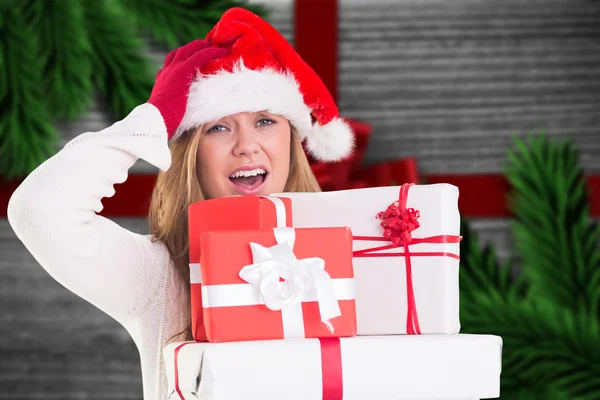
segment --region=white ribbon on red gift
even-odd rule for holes
[[[274,311],[281,311],[284,338],[305,338],[302,302],[318,302],[321,320],[332,333],[333,329],[330,319],[341,315],[338,300],[355,300],[355,283],[353,278],[332,279],[325,269],[325,261],[320,258],[297,259],[293,251],[295,240],[295,229],[285,227],[285,206],[279,198],[265,197],[273,202],[276,208],[277,220],[277,228],[272,228],[277,244],[268,248],[256,243],[250,243],[253,257],[253,263],[242,268],[238,275],[249,284],[202,285],[202,308],[240,306],[263,305]],[[197,275],[200,270],[198,265],[194,274],[200,283]]]
[[[302,321],[302,314],[301,303],[304,298],[315,298],[319,305],[321,320],[333,334],[334,329],[330,321],[332,318],[342,315],[335,294],[335,290],[330,276],[325,270],[325,260],[316,257],[310,258],[298,259],[292,250],[295,239],[295,232],[293,228],[275,228],[274,233],[278,244],[268,248],[256,243],[250,243],[253,257],[253,263],[242,268],[238,275],[260,293],[261,299],[267,308],[274,311],[282,310],[283,320]]]

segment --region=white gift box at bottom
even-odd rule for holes
[[[457,334],[448,335],[366,336],[340,339],[341,359],[341,371],[337,379],[322,374],[322,347],[319,339],[298,339],[220,343],[188,342],[171,343],[163,349],[169,386],[169,400],[327,400],[323,388],[341,381],[341,392],[333,389],[335,400],[403,400],[482,399],[499,397],[500,385],[502,340],[499,336]]]

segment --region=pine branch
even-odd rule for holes
[[[507,385],[502,385],[501,392],[499,399],[502,400],[541,400],[539,399],[548,400],[575,400],[568,397],[563,393],[556,389],[553,385],[548,383],[532,386],[530,382],[519,382],[521,383],[509,386]]]
[[[121,3],[136,20],[139,28],[144,34],[150,34],[153,39],[159,43],[168,45],[170,47],[177,47],[194,40],[204,38],[221,17],[227,9],[241,6],[264,17],[268,14],[265,8],[259,5],[248,5],[246,1],[226,0],[122,0]]]
[[[141,54],[145,51],[142,41],[137,37],[137,33],[130,23],[129,19],[114,3],[107,0],[96,0],[83,3],[86,28],[90,31],[91,55],[94,81],[99,90],[106,99],[116,119],[121,119],[128,115],[135,107],[147,101],[150,95],[154,82],[155,69],[154,63]]]
[[[40,50],[38,62],[43,72],[45,94],[50,110],[56,117],[71,120],[78,116],[89,106],[92,93],[90,47],[83,19],[83,11],[80,0],[72,0],[51,1],[43,0],[29,0],[24,3],[25,21],[35,34],[40,44]]]
[[[554,387],[569,399],[591,400],[600,398],[600,329],[600,324],[596,319],[585,313],[575,314],[547,303],[510,299],[506,301],[498,301],[480,291],[475,302],[461,303],[461,307],[466,309],[464,324],[469,327],[469,333],[501,335],[503,343],[502,392],[509,392],[527,386],[539,390],[546,386]]]
[[[460,255],[461,259],[459,276],[460,282],[461,303],[471,301],[472,295],[482,290],[497,299],[522,298],[525,292],[525,285],[522,279],[513,279],[512,277],[510,265],[507,263],[501,266],[494,248],[488,245],[482,248],[475,234],[472,230],[468,220],[461,219],[461,235],[463,238],[460,245]]]
[[[600,228],[592,223],[589,217],[588,195],[582,169],[578,161],[578,153],[570,142],[552,143],[543,138],[530,138],[527,144],[517,138],[515,150],[509,153],[510,165],[507,171],[507,178],[514,189],[509,198],[510,206],[517,218],[513,226],[517,245],[523,260],[523,272],[531,286],[531,296],[541,297],[574,311],[588,312],[597,316],[600,299],[600,251],[598,247]]]
[[[38,48],[35,38],[24,22],[23,13],[15,2],[12,6],[0,7],[0,173],[6,180],[26,176],[40,164],[55,153],[59,136],[50,122],[50,118],[43,101],[43,82],[37,62]]]

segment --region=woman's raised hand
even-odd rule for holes
[[[158,71],[153,89],[148,102],[158,108],[166,124],[169,139],[173,136],[185,113],[188,91],[198,70],[208,62],[224,56],[228,53],[227,49],[212,47],[209,42],[202,40],[195,40],[169,53],[166,57],[162,69]]]

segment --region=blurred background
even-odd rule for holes
[[[583,178],[579,183],[589,196],[574,207],[591,248],[585,257],[570,247],[563,250],[573,258],[549,259],[563,269],[583,260],[591,274],[600,268],[597,228],[600,204],[600,2],[592,0],[262,0],[242,4],[268,19],[317,71],[336,96],[342,114],[355,126],[361,147],[357,158],[335,166],[312,165],[325,190],[396,184],[408,181],[453,183],[459,187],[467,241],[460,251],[465,261],[464,304],[472,302],[470,284],[485,293],[508,293],[502,286],[511,286],[531,259],[517,243],[532,232],[515,234],[516,211],[506,200],[511,186],[508,154],[514,147],[514,137],[525,139],[534,134],[554,143],[565,138],[578,160],[569,167]],[[168,51],[192,39],[204,36],[226,8],[243,3],[233,1],[53,0],[0,0],[0,399],[141,399],[141,376],[138,352],[125,330],[106,315],[59,285],[43,270],[15,236],[5,217],[10,194],[28,172],[80,133],[104,129],[147,100],[156,73]],[[523,398],[600,399],[600,348],[596,296],[582,318],[570,308],[564,318],[582,323],[565,332],[525,305],[512,315],[513,302],[528,303],[520,288],[519,294],[494,305],[480,299],[462,322],[465,331],[495,333],[505,337],[504,399]],[[105,201],[104,214],[132,231],[146,233],[145,209],[156,170],[141,160],[131,169],[129,181],[116,187],[117,195]],[[538,345],[550,351],[531,358],[516,353],[519,347]],[[593,293],[599,290],[578,286],[568,290]],[[550,169],[544,187],[553,187],[554,175]],[[555,308],[543,315],[561,321]],[[569,233],[569,226],[555,225],[552,229]],[[533,366],[548,363],[536,376]],[[544,329],[557,329],[544,341]],[[552,193],[541,191],[540,199]]]

